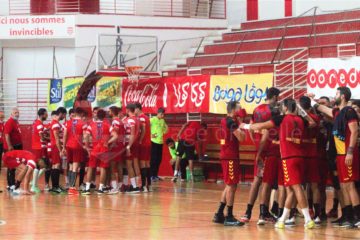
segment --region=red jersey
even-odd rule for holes
[[[272,119],[272,118],[280,115],[280,112],[275,109],[268,104],[261,104],[255,108],[253,112],[252,121],[255,123],[259,123],[268,121]],[[279,145],[277,144],[273,144],[272,141],[274,140],[278,140],[278,130],[277,128],[273,128],[268,130],[269,132],[269,139],[264,148],[263,153],[266,153],[266,155],[279,155],[280,150],[279,149]],[[254,137],[256,142],[255,143],[257,148],[261,138],[261,134],[256,132]]]
[[[233,133],[238,128],[238,124],[235,119],[234,119],[230,117],[226,117],[221,120],[220,127],[220,146],[221,144],[220,153],[220,159],[225,160],[238,160],[239,158],[239,142],[238,140]]]
[[[333,110],[334,122],[333,129],[333,133],[337,155],[346,155],[348,147],[349,147],[350,141],[351,132],[349,128],[349,123],[355,122],[358,123],[358,118],[356,113],[354,109],[350,107],[344,107],[342,110],[336,109]],[[353,153],[355,157],[358,155],[358,144],[357,142],[354,148]],[[344,132],[341,132],[340,128],[342,128]]]
[[[22,144],[21,132],[18,121],[13,119],[14,118],[10,117],[4,126],[4,134],[8,134],[10,137],[11,144],[14,145]],[[7,143],[8,142],[4,141],[4,149],[8,149]]]
[[[125,132],[124,123],[118,117],[114,117],[112,123],[110,130],[111,133],[114,129],[118,135],[118,141],[117,139],[115,148],[122,148],[124,144]]]
[[[311,113],[307,114],[313,119],[316,124],[316,126],[312,128],[305,128],[303,138],[303,146],[307,157],[317,157],[318,155],[318,147],[317,149],[318,142],[317,142],[320,132],[320,118],[318,115]]]
[[[34,169],[36,168],[36,164],[37,160],[34,154],[28,151],[22,150],[15,150],[7,152],[3,155],[3,159],[7,167],[8,166],[10,168],[15,168],[19,166],[20,164],[24,164]]]
[[[110,128],[111,128],[110,124],[106,121],[102,121],[98,120],[99,121],[92,121],[87,128],[86,132],[92,136],[92,140],[93,148],[96,151],[103,151],[106,150],[102,148],[105,143],[110,139]]]
[[[37,150],[39,150],[43,148],[43,142],[41,138],[41,135],[44,131],[44,126],[42,121],[38,119],[36,120],[35,120],[32,126],[32,149]]]
[[[145,133],[144,137],[142,141],[142,145],[146,146],[150,146],[151,144],[151,137],[150,122],[150,118],[146,115],[143,113],[138,117],[141,125],[145,125]]]
[[[184,140],[188,143],[193,145],[198,140],[199,130],[201,129],[201,125],[199,121],[189,121],[186,127],[180,136],[180,139]]]
[[[87,127],[86,123],[79,118],[72,118],[66,122],[67,141],[66,146],[67,147],[74,149],[82,149],[83,147],[83,133],[86,131]]]
[[[0,144],[3,144],[4,140],[4,122],[1,121],[0,124]]]
[[[280,145],[281,159],[295,158],[304,157],[304,151],[302,141],[305,128],[308,122],[299,116],[289,114],[287,115],[277,116],[272,119],[273,124],[279,128],[279,139]]]
[[[134,127],[135,129],[135,141],[137,141],[139,136],[140,130],[140,122],[138,118],[134,116],[132,117],[128,117],[124,120],[125,134],[125,143],[129,143],[129,141],[131,133],[131,128]]]
[[[59,133],[59,138],[62,134],[62,129],[63,129],[61,124],[60,124],[58,120],[52,120],[50,124],[50,145],[51,147],[55,147],[56,145],[56,141],[54,133],[56,131],[60,132]]]

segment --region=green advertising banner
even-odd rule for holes
[[[50,79],[48,83],[48,111],[53,111],[62,106],[68,109],[72,108],[78,91],[84,81],[84,77],[75,77],[77,78],[54,79]],[[96,85],[90,93],[88,99],[93,107],[108,108],[112,106],[116,106],[121,107],[121,88],[122,78],[116,77],[103,77]]]

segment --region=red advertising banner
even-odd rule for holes
[[[159,78],[140,80],[136,83],[132,82],[127,79],[123,80],[122,91],[123,107],[132,102],[140,102],[143,106],[143,111],[147,113],[156,113],[159,107],[164,107],[167,113],[182,113],[186,112],[207,113],[209,112],[210,76],[185,76],[183,77]]]

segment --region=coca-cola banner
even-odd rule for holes
[[[352,92],[352,98],[360,98],[360,57],[352,57],[344,59],[336,58],[327,58],[309,59],[308,63],[307,86],[307,91],[310,93],[314,93],[316,98],[323,96],[327,96],[334,97],[336,93],[336,89],[340,86],[346,86],[350,88]]]
[[[153,79],[139,80],[138,82],[134,82],[127,80],[123,80],[123,88],[122,92],[123,108],[130,102],[140,102],[143,106],[143,110],[148,113],[156,113],[159,107],[165,107],[167,113],[179,113],[192,112],[205,113],[209,112],[209,102],[210,80],[210,76],[186,76],[182,77],[154,78]]]

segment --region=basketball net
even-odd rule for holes
[[[140,76],[141,70],[142,72],[143,67],[139,66],[127,66],[126,65],[125,70],[128,75],[128,79],[132,82],[137,84]]]

